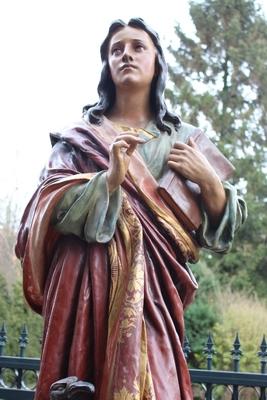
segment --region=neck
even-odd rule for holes
[[[124,91],[123,92],[117,89],[116,94],[116,100],[114,105],[112,109],[107,117],[112,121],[118,124],[125,125],[130,127],[139,128],[145,128],[148,123],[152,118],[152,114],[150,109],[149,98],[150,91],[140,93],[138,91],[134,93],[132,91],[128,93]]]

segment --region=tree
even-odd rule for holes
[[[186,337],[190,344],[192,352],[190,353],[189,360],[190,366],[196,368],[203,366],[203,350],[208,338],[208,334],[213,331],[214,327],[220,324],[219,302],[221,290],[219,283],[211,268],[207,267],[206,262],[202,260],[197,264],[190,266],[198,282],[199,286],[196,296],[192,305],[186,310],[185,315]]]
[[[7,319],[8,314],[8,310],[10,309],[11,300],[9,295],[5,278],[0,274],[0,294],[1,292],[0,301],[0,324],[4,323]]]
[[[0,267],[0,290],[1,294],[0,301],[0,328],[4,322],[7,329],[7,344],[5,350],[6,354],[11,355],[16,355],[19,351],[18,339],[22,328],[25,323],[29,333],[29,343],[27,346],[26,354],[29,356],[40,356],[40,341],[42,333],[42,318],[33,312],[25,301],[22,289],[22,277],[20,264],[14,253],[14,248],[16,240],[18,221],[17,212],[17,208],[14,202],[9,198],[0,200]]]
[[[179,26],[176,27],[176,33],[180,41],[179,49],[171,47],[169,49],[175,61],[169,72],[172,86],[165,92],[176,111],[188,122],[205,128],[224,153],[235,165],[236,171],[233,181],[245,197],[249,214],[247,222],[237,236],[231,252],[225,256],[206,255],[206,260],[218,275],[222,283],[230,283],[234,289],[244,289],[250,292],[256,291],[260,296],[266,296],[265,284],[267,276],[267,238],[266,234],[267,216],[266,140],[267,136],[267,22],[255,0],[204,0],[206,1],[190,1],[190,12],[195,28],[195,38],[189,37],[184,34]]]
[[[5,279],[7,283],[8,289],[11,290],[12,285],[16,282],[20,275],[20,268],[19,261],[15,255],[14,249],[16,238],[18,222],[17,207],[13,200],[9,197],[5,199],[0,199],[0,272]]]
[[[40,355],[41,346],[40,342],[42,338],[43,321],[41,316],[33,312],[25,300],[23,293],[21,280],[17,280],[13,287],[11,295],[11,302],[6,321],[6,323],[8,330],[8,338],[9,338],[6,349],[6,354],[11,355],[17,355],[19,351],[18,339],[21,331],[24,325],[27,327],[28,335],[28,343],[26,349],[26,355],[30,357],[39,357]]]
[[[25,325],[28,333],[27,337],[26,356],[40,357],[41,346],[40,341],[42,337],[43,322],[42,317],[33,312],[25,300],[22,291],[22,282],[18,279],[11,290],[8,291],[5,278],[0,273],[0,288],[1,292],[0,303],[0,329],[4,325],[7,332],[7,342],[4,351],[5,354],[14,356],[19,354],[19,338]]]

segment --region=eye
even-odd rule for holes
[[[121,54],[121,48],[120,48],[116,47],[118,48],[113,48],[111,53],[113,53],[111,54],[117,56]]]
[[[139,52],[143,51],[145,49],[144,45],[140,44],[138,44],[135,46],[135,50]]]

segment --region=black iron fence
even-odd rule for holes
[[[240,359],[242,355],[240,340],[237,333],[234,341],[232,350],[230,350],[232,361],[232,371],[224,371],[214,370],[212,364],[213,358],[215,354],[214,344],[211,336],[209,333],[206,345],[204,346],[203,353],[205,356],[206,369],[190,369],[191,378],[193,386],[194,396],[194,400],[258,400],[267,400],[267,346],[265,337],[264,335],[258,351],[255,355],[259,357],[259,373],[247,372],[240,372]],[[186,338],[184,345],[184,353],[187,359],[191,352],[190,344]]]
[[[258,350],[254,352],[259,359],[259,372],[240,372],[240,360],[242,353],[240,341],[237,335],[234,341],[232,350],[229,350],[232,358],[232,371],[220,371],[213,368],[213,359],[215,356],[214,344],[211,335],[208,335],[207,342],[203,349],[205,369],[190,369],[191,376],[194,394],[194,400],[267,400],[267,346],[265,336],[263,338]],[[0,330],[0,400],[33,400],[36,383],[38,379],[38,373],[40,362],[39,358],[29,358],[25,357],[25,352],[28,341],[28,332],[25,326],[21,329],[20,336],[18,340],[19,350],[17,356],[5,356],[4,351],[7,341],[7,334],[4,324]],[[185,340],[184,347],[184,353],[187,360],[190,356],[191,350],[188,340]]]

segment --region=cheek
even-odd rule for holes
[[[144,61],[144,66],[147,73],[153,76],[155,76],[154,75],[156,71],[156,60],[155,55],[153,52],[152,54],[148,54],[148,55]]]
[[[115,69],[114,66],[112,62],[109,62],[109,68],[111,77],[114,82],[114,78],[116,77],[115,71],[114,73]]]
[[[155,64],[154,60],[153,63],[150,58],[144,65],[144,69],[147,75],[151,76],[149,77],[154,77],[156,69],[155,68]]]

